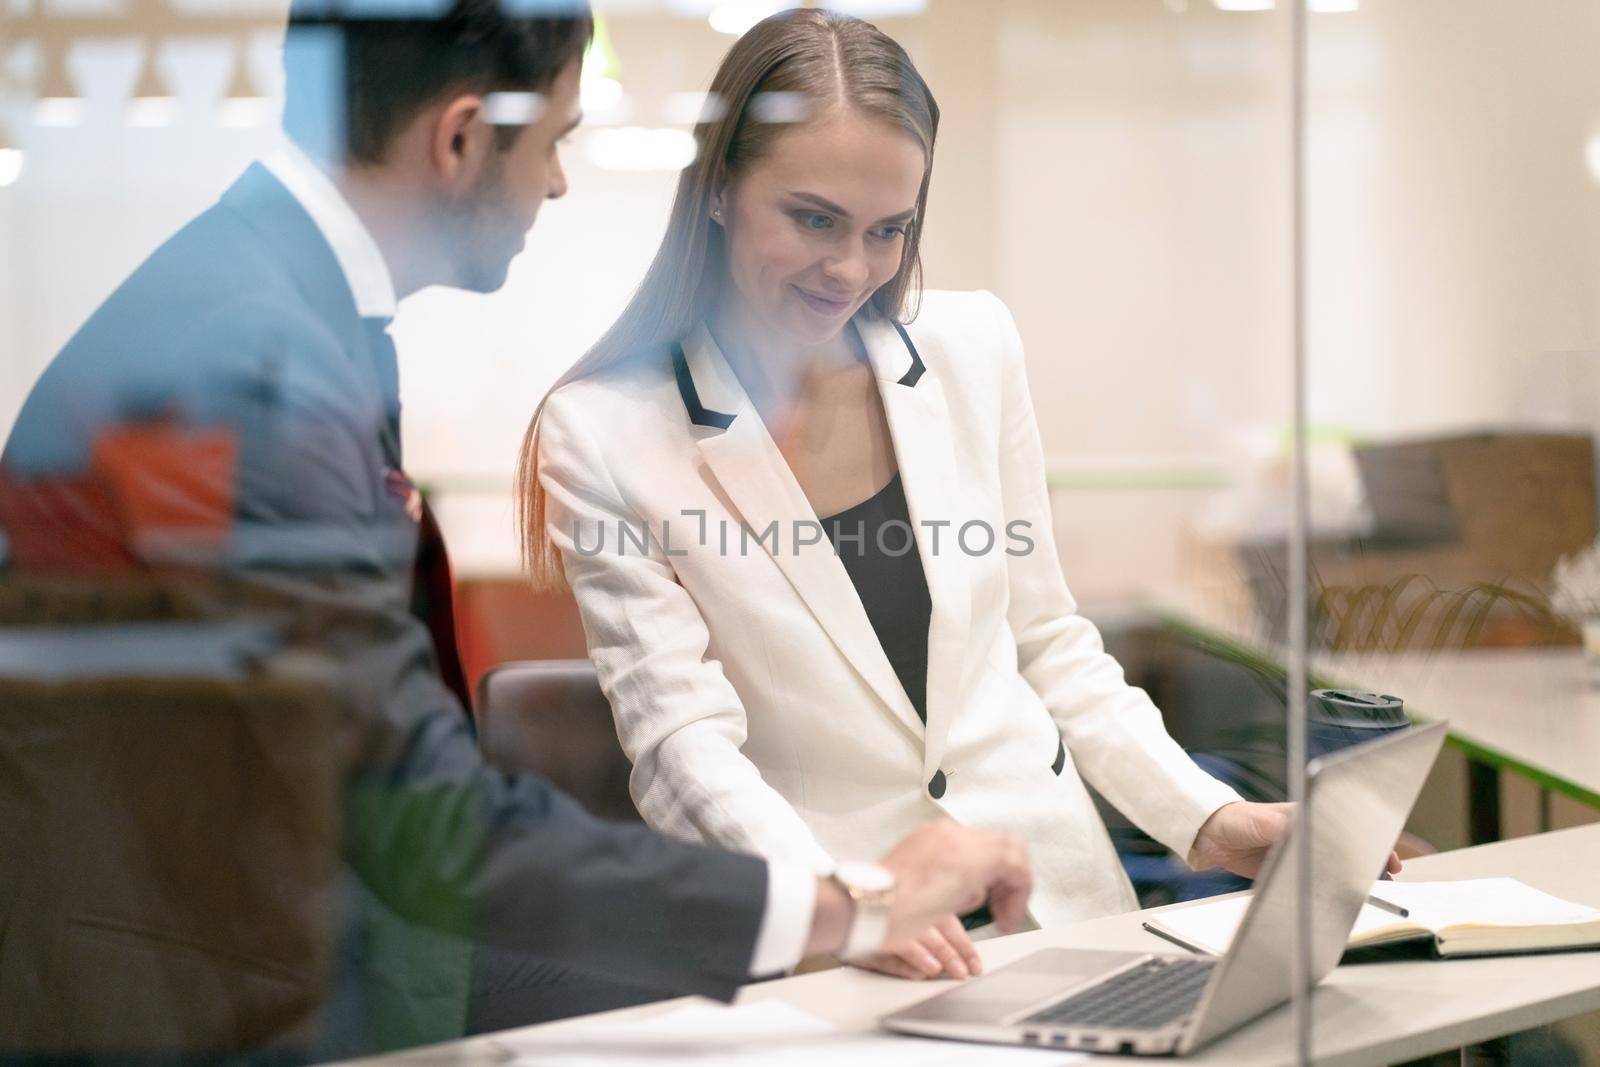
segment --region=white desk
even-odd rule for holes
[[[1375,691],[1400,693],[1420,717],[1449,720],[1451,736],[1464,747],[1512,766],[1545,785],[1576,795],[1589,794],[1591,803],[1600,804],[1600,688],[1590,685],[1581,649],[1560,647],[1391,654],[1320,654],[1313,659],[1315,673]]]
[[[1314,1047],[1317,1064],[1359,1065],[1392,1063],[1542,1025],[1600,1007],[1600,953],[1595,952],[1469,960],[1371,964],[1340,967],[1313,995]],[[1560,896],[1600,907],[1600,824],[1410,860],[1401,878],[1438,879],[1507,874]],[[946,983],[914,983],[841,968],[747,987],[738,996],[741,1004],[775,997],[851,1031],[873,1028],[879,1016],[934,993]],[[1167,946],[1139,928],[1141,912],[984,942],[979,948],[989,969],[1046,946],[1157,950]],[[1280,1009],[1213,1044],[1186,1062],[1244,1067],[1276,1067],[1293,1063],[1291,1019],[1287,1009]],[[504,1063],[504,1051],[488,1036],[368,1061],[386,1066]],[[665,1009],[659,1004],[527,1028],[524,1032],[577,1039],[614,1033],[617,1026]],[[982,1065],[984,1046],[973,1045],[970,1063]],[[1137,1063],[1135,1059],[1105,1057],[1108,1062]]]
[[[1423,720],[1449,720],[1451,744],[1471,758],[1474,771],[1474,842],[1499,838],[1497,773],[1509,769],[1540,786],[1600,810],[1600,688],[1590,685],[1581,650],[1575,647],[1386,653],[1313,652],[1310,672],[1314,684],[1395,693],[1404,698],[1408,712]],[[1168,593],[1152,601],[1149,608],[1163,621],[1201,641],[1215,644],[1220,652],[1282,669],[1286,653],[1264,637],[1252,606],[1224,597],[1191,593]]]

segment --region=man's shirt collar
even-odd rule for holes
[[[304,208],[330,246],[354,297],[358,314],[364,318],[392,319],[396,313],[397,300],[391,274],[379,248],[364,224],[334,183],[300,148],[287,140],[263,160],[263,164]]]

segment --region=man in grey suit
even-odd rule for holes
[[[471,1027],[474,953],[514,953],[543,979],[530,983],[523,1021],[617,1002],[568,997],[557,1010],[539,998],[588,986],[729,997],[739,984],[819,953],[861,953],[913,936],[931,922],[987,901],[1004,925],[1023,917],[1030,877],[1020,841],[936,822],[915,833],[872,868],[821,877],[780,864],[665,840],[649,830],[597,821],[537,777],[504,775],[483,766],[468,716],[440,673],[440,643],[410,609],[424,506],[402,467],[395,349],[386,332],[397,299],[431,284],[489,292],[501,285],[543,202],[565,193],[560,140],[577,124],[581,56],[592,31],[586,7],[509,14],[494,0],[458,0],[440,17],[361,22],[303,11],[290,28],[346,71],[331,113],[316,103],[316,81],[290,64],[288,114],[321,118],[278,154],[247,169],[222,198],[151,255],[92,316],[44,372],[0,458],[0,523],[9,547],[9,582],[32,583],[16,601],[24,624],[40,590],[69,597],[73,626],[5,625],[19,688],[0,716],[0,1053],[237,1054],[268,1050],[289,1060],[351,1054],[454,1037]],[[331,913],[332,948],[304,956],[324,977],[301,975],[267,916]],[[182,626],[134,626],[109,605],[128,588],[158,577],[161,605],[182,604]],[[303,803],[323,765],[334,769],[339,810],[330,831]],[[134,753],[196,749],[166,773],[128,774]],[[337,879],[313,878],[318,866],[305,860],[335,840]],[[311,1006],[281,991],[315,987]],[[262,816],[269,795],[291,816]],[[319,720],[311,690],[333,701]]]

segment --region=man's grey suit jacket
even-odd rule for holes
[[[237,450],[229,486],[234,516],[225,544],[207,560],[159,559],[163,572],[212,575],[220,588],[249,587],[262,596],[217,595],[219,619],[267,622],[284,646],[315,657],[356,724],[343,791],[342,862],[346,880],[337,913],[338,973],[311,1055],[346,1054],[455,1036],[461,1024],[471,946],[493,944],[640,986],[726,997],[746,978],[766,894],[766,865],[752,858],[671,842],[642,827],[599,822],[537,777],[498,774],[482,763],[468,716],[440,681],[428,630],[407,610],[417,528],[394,484],[399,460],[385,427],[395,404],[337,261],[307,213],[265,169],[256,164],[213,206],[160,247],[113,293],[55,358],[31,394],[7,445],[0,471],[12,487],[84,476],[108,427],[163,424],[226,434]],[[174,932],[126,915],[122,947],[100,945],[96,974],[59,968],[85,888],[42,886],[27,857],[62,847],[24,840],[50,797],[6,792],[6,760],[23,759],[12,737],[0,752],[0,800],[24,811],[11,825],[19,862],[0,880],[0,1051],[42,1043],[115,1048],[117,1035],[62,1032],[62,1019],[92,1020],[106,980],[139,992],[130,1011],[181,1015],[189,1006],[164,998],[163,960],[175,959]],[[77,511],[45,505],[13,537],[73,537]],[[186,916],[182,937],[217,937],[218,920],[181,905],[162,912]],[[249,948],[249,923],[232,922],[234,950],[213,953],[220,970]],[[193,1020],[200,1045],[250,1031]],[[20,991],[41,982],[49,996],[26,998]],[[133,545],[130,554],[149,564],[150,545]],[[182,792],[185,782],[148,784]]]

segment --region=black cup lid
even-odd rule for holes
[[[1403,701],[1396,696],[1343,689],[1324,689],[1311,692],[1312,700],[1308,710],[1311,718],[1321,721],[1360,728],[1390,728],[1407,724]]]

